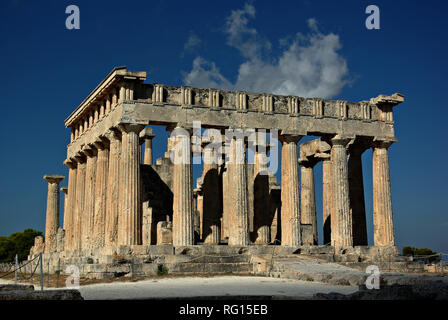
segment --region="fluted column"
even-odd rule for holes
[[[178,126],[173,131],[170,138],[173,142],[173,163],[174,161],[173,170],[173,246],[183,246],[194,245],[194,235],[193,200],[192,164],[191,151],[190,132],[182,127]]]
[[[120,179],[120,193],[119,198],[121,203],[119,207],[120,209],[118,221],[118,245],[134,245],[141,244],[141,220],[140,185],[139,140],[139,133],[144,127],[143,125],[131,124],[120,124],[120,128],[122,132],[121,168]]]
[[[106,198],[106,207],[105,230],[105,245],[112,246],[117,244],[118,234],[118,220],[119,206],[120,172],[121,134],[117,131],[109,130],[105,136],[109,142],[109,159],[107,179]]]
[[[391,192],[388,150],[389,147],[394,141],[375,141],[373,149],[373,207],[374,229],[374,240],[375,246],[395,246],[394,233],[394,229]]]
[[[74,224],[72,241],[73,247],[72,245],[73,250],[81,250],[82,246],[82,224],[84,208],[85,197],[86,165],[86,157],[83,155],[77,155],[76,159],[78,163],[77,169],[76,184],[76,199],[74,213]]]
[[[331,150],[333,185],[332,184],[334,208],[335,229],[332,228],[332,244],[335,246],[353,246],[352,229],[352,221],[350,213],[349,187],[348,180],[347,157],[346,147],[350,139],[337,136],[332,139],[331,138],[332,146]]]
[[[144,162],[142,163],[149,165],[153,164],[153,155],[152,144],[152,140],[155,136],[155,134],[153,134],[152,128],[148,127],[145,127],[140,133],[140,137],[143,141],[144,145]]]
[[[231,161],[228,166],[231,167],[229,180],[230,182],[230,190],[229,190],[231,205],[229,224],[229,245],[238,246],[245,246],[250,244],[249,231],[249,217],[248,194],[247,183],[246,160],[246,145],[244,139],[233,136],[230,142],[231,155],[230,153]]]
[[[313,170],[315,163],[308,160],[300,160],[299,162],[301,169],[301,187],[300,191],[301,199],[301,224],[307,224],[312,225],[313,233],[313,244],[317,246],[318,240],[317,226],[316,209],[315,193],[314,176],[314,170]]]
[[[270,220],[269,183],[268,161],[267,154],[267,147],[265,137],[265,133],[261,132],[257,132],[257,142],[256,151],[254,157],[254,230],[256,234],[255,244],[267,244],[271,241],[270,232]]]
[[[46,214],[45,241],[45,252],[53,252],[57,251],[57,241],[56,237],[59,226],[59,183],[64,179],[64,175],[46,175],[43,177],[48,183],[47,203]]]
[[[325,245],[331,243],[331,234],[332,230],[336,230],[332,227],[335,219],[331,219],[333,207],[333,203],[332,178],[332,166],[331,157],[323,160],[322,164],[323,186],[323,192],[322,196],[323,202],[323,240]]]
[[[205,146],[203,151],[204,155],[204,161],[202,179],[203,182],[202,186],[203,194],[203,218],[202,238],[205,244],[219,244],[220,240],[220,228],[219,195],[219,186],[218,165],[214,155],[214,150],[210,147]]]
[[[284,135],[280,137],[282,143],[281,176],[281,234],[281,242],[283,246],[297,246],[301,245],[300,211],[299,183],[298,164],[298,151],[297,144],[301,137],[302,136],[294,136]]]
[[[82,222],[82,249],[89,249],[92,247],[93,239],[94,224],[95,202],[95,177],[96,173],[97,151],[94,146],[89,146],[82,149],[86,157],[86,174],[84,204],[84,208]]]
[[[95,192],[94,228],[93,229],[93,247],[100,247],[104,246],[105,242],[105,231],[106,209],[106,193],[108,181],[107,176],[108,172],[109,156],[109,150],[106,145],[102,142],[95,142],[95,146],[98,150],[97,157],[96,169]]]
[[[362,154],[365,149],[363,146],[355,145],[351,145],[349,148],[348,171],[350,202],[350,209],[352,220],[352,226],[353,244],[354,246],[361,245],[367,245],[367,235],[366,218],[365,205],[363,181],[362,158]]]
[[[65,241],[64,246],[65,250],[73,250],[73,240],[74,220],[76,200],[76,190],[77,162],[75,161],[67,160],[63,162],[69,169],[68,193],[64,207],[64,219]]]

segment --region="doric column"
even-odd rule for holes
[[[297,144],[301,137],[301,136],[282,135],[280,139],[282,143],[281,176],[281,231],[281,242],[283,246],[301,246],[300,210],[299,185],[298,162],[298,151]]]
[[[120,208],[118,220],[118,245],[134,245],[141,244],[141,226],[140,179],[139,146],[139,133],[144,127],[144,125],[132,124],[120,124],[119,126],[122,132],[121,168],[120,179],[120,193],[119,197],[120,203]]]
[[[64,175],[46,175],[43,177],[48,183],[47,205],[46,214],[45,241],[45,252],[55,252],[57,249],[57,244],[56,237],[59,225],[59,183],[64,179]]]
[[[72,240],[72,250],[81,250],[82,246],[82,224],[84,208],[85,197],[86,165],[86,158],[81,152],[75,157],[78,163],[77,167],[76,186],[76,199],[74,211],[74,216],[73,220],[74,224]]]
[[[144,164],[151,165],[153,164],[153,155],[152,144],[152,140],[155,136],[152,131],[152,128],[148,127],[145,127],[140,133],[140,139],[142,139],[144,143]]]
[[[269,183],[268,163],[266,138],[264,132],[257,132],[256,151],[254,157],[254,231],[256,234],[255,244],[267,244],[271,241],[270,232],[270,218]]]
[[[301,187],[300,191],[301,199],[301,224],[307,224],[312,225],[313,233],[313,244],[317,246],[318,240],[317,226],[316,209],[315,192],[314,177],[314,172],[313,168],[316,163],[309,160],[305,160],[301,159],[299,162],[301,169]]]
[[[95,146],[98,150],[97,155],[96,171],[95,188],[95,208],[94,213],[93,244],[92,244],[94,248],[104,246],[105,242],[106,202],[106,193],[108,181],[107,176],[108,172],[109,156],[109,150],[104,142],[95,142]]]
[[[77,162],[73,160],[67,160],[63,162],[69,169],[68,193],[64,207],[64,219],[65,241],[65,250],[73,250],[73,238],[74,220],[76,200],[76,191],[77,169]]]
[[[113,246],[117,244],[118,232],[119,195],[120,173],[121,136],[121,134],[115,130],[109,130],[105,136],[109,142],[109,159],[107,179],[106,198],[106,207],[105,230],[105,245],[109,246]]]
[[[229,192],[229,198],[231,205],[229,219],[229,245],[238,246],[245,246],[250,244],[249,231],[249,215],[247,182],[246,159],[246,146],[244,137],[239,137],[233,136],[230,141],[229,168],[229,183],[230,187]]]
[[[395,141],[389,140],[375,140],[373,147],[373,207],[374,229],[374,240],[375,246],[395,246],[394,235],[394,229],[391,192],[390,177],[388,153],[388,147]]]
[[[350,201],[350,209],[352,220],[352,226],[353,244],[354,246],[361,245],[367,245],[367,235],[366,218],[365,205],[363,181],[362,158],[362,154],[366,148],[362,145],[356,143],[349,146],[348,173]]]
[[[95,200],[95,177],[96,173],[97,151],[94,146],[89,145],[89,146],[84,147],[83,151],[86,158],[86,174],[84,204],[84,208],[82,220],[82,235],[83,239],[82,245],[82,249],[89,249],[92,247],[94,226]]]
[[[219,195],[219,185],[218,166],[214,152],[216,151],[210,146],[204,145],[203,152],[203,157],[204,161],[202,179],[203,209],[203,219],[202,238],[205,244],[219,244],[220,240],[220,228]]]
[[[331,244],[331,231],[335,229],[331,226],[333,225],[335,219],[331,219],[331,216],[333,208],[333,203],[332,196],[333,198],[332,183],[332,165],[331,158],[323,159],[322,165],[323,195],[322,193],[323,205],[323,238],[324,244]]]
[[[246,246],[250,244],[249,231],[249,208],[247,187],[246,154],[246,144],[243,137],[239,137],[233,136],[230,142],[229,166],[230,168],[229,173],[229,192],[231,207],[230,206],[229,229],[229,245],[236,246]]]
[[[194,245],[194,226],[193,209],[192,205],[193,197],[192,166],[191,151],[190,132],[181,126],[177,126],[172,133],[170,139],[173,139],[173,173],[173,246],[183,246]]]
[[[332,228],[332,244],[335,246],[353,246],[352,229],[352,221],[350,213],[349,187],[348,180],[347,157],[346,147],[350,139],[341,137],[338,135],[331,139],[332,145],[331,151],[333,184],[332,186],[334,207],[335,229]]]

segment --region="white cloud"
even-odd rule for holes
[[[194,49],[200,45],[201,41],[201,40],[194,32],[190,32],[189,36],[185,44],[184,45],[184,51],[190,51]]]
[[[282,51],[278,57],[272,57],[270,53],[271,43],[258,34],[257,30],[249,26],[250,19],[255,19],[255,8],[249,4],[245,4],[244,8],[232,11],[226,20],[227,45],[236,48],[245,60],[239,67],[237,79],[234,84],[224,77],[214,63],[198,57],[193,61],[193,67],[191,71],[184,75],[184,82],[188,85],[199,87],[213,87],[230,90],[246,90],[252,92],[268,92],[285,95],[294,95],[308,97],[322,97],[327,98],[337,95],[347,83],[348,69],[346,61],[338,52],[341,47],[339,36],[332,33],[324,34],[319,30],[317,21],[313,18],[308,19],[309,32],[305,35],[298,33],[293,37],[287,36],[279,40]]]

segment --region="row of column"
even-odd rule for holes
[[[115,129],[110,130],[96,142],[85,147],[73,158],[64,162],[69,168],[69,182],[66,208],[64,217],[66,233],[66,249],[73,250],[90,249],[107,245],[132,245],[141,243],[141,233],[140,166],[141,158],[139,133],[144,129],[145,125],[129,124],[121,124]],[[145,162],[152,158],[152,151],[148,150]],[[149,137],[143,136],[143,139],[152,139],[153,135]],[[145,148],[151,148],[151,143],[147,143]]]
[[[313,166],[319,161],[323,160],[323,232],[324,244],[330,244],[336,246],[346,246],[367,245],[367,235],[362,166],[362,153],[369,147],[362,144],[354,143],[347,146],[351,139],[337,136],[330,140],[331,146],[331,155],[317,160],[315,162],[305,159],[299,162],[301,169],[301,220],[302,224],[311,224],[313,228],[313,242],[317,245],[317,229]],[[395,246],[394,231],[388,153],[388,148],[393,141],[382,141],[378,140],[373,142],[373,200],[374,242],[376,246]]]
[[[66,233],[66,249],[71,250],[91,249],[105,245],[133,245],[142,243],[140,188],[140,132],[144,129],[144,125],[122,124],[115,130],[111,130],[96,142],[83,148],[76,157],[65,162],[69,169],[69,182],[64,222]],[[350,158],[347,163],[347,145],[350,140],[337,136],[331,139],[331,158],[324,160],[323,169],[324,185],[324,229],[331,225],[331,244],[337,246],[352,246],[357,244],[354,240],[364,242],[361,236],[353,236],[357,232],[365,236],[365,210],[363,197],[361,151],[354,148],[350,149]],[[302,136],[282,135],[281,170],[282,179],[281,198],[281,243],[286,246],[302,245],[301,224],[311,224],[317,241],[317,226],[315,215],[313,164],[301,162],[302,178],[302,200],[299,191],[298,143]],[[244,246],[250,244],[249,229],[249,206],[246,163],[246,145],[244,140],[233,137],[230,143],[232,162],[226,166],[226,185],[224,189],[228,218],[224,223],[228,225],[229,235],[229,245]],[[173,170],[173,244],[177,246],[194,244],[193,198],[191,147],[189,136],[177,135],[173,140],[176,149]],[[386,141],[374,141],[373,163],[375,246],[394,245],[394,238],[387,148],[391,145]],[[57,204],[55,199],[59,193],[57,178],[47,177],[49,184],[46,235],[56,234],[58,221],[55,215]],[[204,229],[209,230],[205,243],[219,243],[221,222],[214,213],[220,209],[218,203],[211,203],[210,213],[204,212]],[[264,221],[256,222],[259,243],[267,243],[269,239],[269,228]],[[266,159],[262,159],[264,153],[257,153],[255,157],[255,174],[266,170]],[[216,163],[204,167],[204,179],[210,172],[219,170]],[[208,188],[218,193],[219,181],[212,179]],[[328,240],[328,234],[324,230],[324,242]],[[207,158],[215,155],[205,152]],[[211,198],[202,201],[217,201]],[[148,149],[149,158],[153,153]],[[146,146],[151,149],[151,142]],[[47,241],[52,242],[51,237]]]

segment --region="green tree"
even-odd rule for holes
[[[34,244],[34,238],[37,236],[42,236],[42,232],[36,230],[30,229],[26,229],[22,232],[17,232],[12,234],[7,237],[0,237],[0,262],[13,262],[17,253],[19,261],[22,261],[26,259],[29,253],[30,249]]]
[[[8,239],[8,237],[2,236],[0,236],[0,262],[9,262],[13,261],[14,257],[14,249],[15,247],[13,242]]]
[[[439,262],[440,260],[440,256],[435,252],[427,248],[417,248],[409,246],[405,246],[402,251],[404,256],[411,256],[415,257],[415,260],[423,261],[427,263],[435,262]]]

